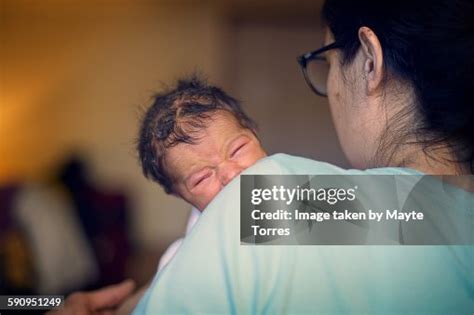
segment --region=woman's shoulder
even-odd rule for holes
[[[243,174],[279,174],[283,175],[287,174],[302,175],[421,175],[423,174],[413,169],[397,167],[389,167],[368,169],[364,170],[352,169],[346,169],[330,163],[311,159],[298,156],[281,153],[277,153],[269,156],[259,161],[253,166],[246,170]]]

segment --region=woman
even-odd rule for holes
[[[474,8],[471,0],[418,0],[357,1],[327,0],[323,9],[326,32],[325,47],[300,57],[307,81],[316,94],[328,96],[334,121],[343,150],[356,170],[344,170],[326,163],[280,154],[268,157],[244,172],[250,174],[414,174],[471,175],[474,169],[474,57]],[[401,314],[470,314],[474,309],[474,246],[240,246],[240,181],[235,179],[212,201],[172,262],[157,276],[135,311],[136,314],[195,314],[255,313],[340,314],[352,313]],[[329,67],[326,73],[321,66],[321,59],[327,60]],[[453,205],[470,209],[472,216],[472,203]]]
[[[359,1],[327,0],[322,11],[327,28],[325,47],[300,58],[307,82],[317,94],[328,96],[333,117],[343,150],[354,167],[367,170],[358,173],[399,174],[472,174],[474,167],[474,79],[474,9],[472,1],[435,0],[423,1]],[[474,306],[474,246],[240,246],[239,224],[239,180],[233,180],[211,203],[171,264],[156,276],[154,283],[137,308],[135,313],[294,313],[305,314],[386,313],[443,314],[472,313]],[[273,155],[244,172],[250,174],[345,174],[358,172],[342,170],[329,164],[285,155]],[[328,61],[327,79],[321,77],[322,67],[312,71],[322,57]]]

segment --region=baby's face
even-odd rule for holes
[[[247,168],[266,155],[258,140],[250,130],[242,128],[234,117],[229,112],[221,111],[213,114],[212,119],[209,123],[208,127],[200,131],[199,139],[196,144],[181,143],[168,149],[166,153],[164,163],[173,182],[173,189],[174,193],[202,211],[225,185]]]

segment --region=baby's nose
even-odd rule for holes
[[[219,178],[223,186],[227,185],[235,176],[239,175],[242,170],[242,168],[238,165],[234,163],[230,162],[231,163],[226,163],[222,164],[219,170]]]

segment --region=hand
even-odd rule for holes
[[[62,315],[66,314],[83,315],[93,314],[108,315],[114,314],[116,308],[120,306],[125,299],[132,293],[135,287],[135,283],[131,280],[127,280],[118,284],[109,286],[95,291],[87,292],[77,292],[72,294],[67,298],[63,307],[46,313],[50,315]]]
[[[115,315],[128,315],[132,313],[132,312],[139,302],[148,288],[150,284],[144,286],[137,290],[134,294],[129,296],[116,310],[114,314]]]

